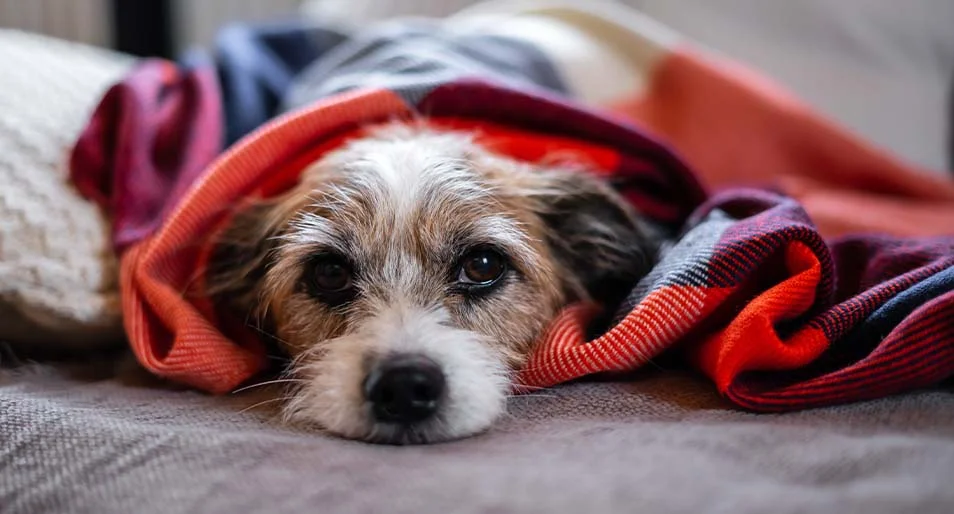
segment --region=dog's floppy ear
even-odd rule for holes
[[[576,277],[577,283],[569,283],[570,293],[597,302],[613,310],[628,295],[637,281],[649,272],[655,261],[659,244],[658,237],[628,203],[610,185],[599,178],[584,171],[552,169],[538,171],[538,185],[532,194],[538,214],[545,224],[547,242],[571,278]]]
[[[224,229],[216,237],[215,245],[206,274],[207,292],[216,304],[226,306],[237,312],[246,314],[257,315],[256,308],[266,272],[279,244],[278,238],[284,226],[285,219],[284,214],[286,201],[280,198],[259,200],[238,208]]]

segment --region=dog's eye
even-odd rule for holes
[[[326,293],[335,293],[344,291],[350,288],[352,281],[352,272],[351,268],[345,260],[337,256],[330,255],[317,257],[313,263],[311,280],[312,284],[318,291]]]
[[[493,283],[503,275],[507,268],[506,261],[502,255],[495,251],[491,250],[477,250],[469,253],[462,259],[458,277],[459,282],[470,285],[489,285]]]

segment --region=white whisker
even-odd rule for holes
[[[256,388],[277,384],[284,383],[302,383],[307,381],[300,379],[281,379],[271,380],[246,386],[235,390],[230,394],[237,394],[241,392]]]
[[[243,409],[239,411],[240,414],[244,413],[261,406],[272,403],[282,401],[288,401],[293,399],[293,397],[279,397],[265,400],[252,405]]]

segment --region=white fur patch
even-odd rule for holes
[[[452,327],[444,310],[422,310],[397,302],[368,318],[352,332],[323,345],[321,358],[304,364],[296,370],[296,375],[306,381],[286,407],[286,415],[292,421],[317,423],[326,429],[345,437],[386,442],[429,442],[460,438],[486,430],[504,411],[510,385],[506,368],[476,333]],[[362,390],[369,366],[376,360],[394,354],[414,354],[426,356],[439,364],[445,376],[447,392],[444,402],[434,418],[411,427],[375,422]]]

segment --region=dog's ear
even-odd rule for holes
[[[256,201],[238,208],[227,225],[217,237],[206,275],[206,291],[216,304],[246,315],[258,315],[257,309],[266,272],[273,259],[279,243],[278,238],[284,226],[283,207],[284,203],[281,198]]]
[[[537,184],[532,193],[537,212],[546,227],[546,239],[555,256],[565,268],[568,280],[575,280],[567,284],[571,294],[593,301],[613,310],[631,291],[637,281],[647,274],[655,262],[660,241],[651,228],[638,214],[631,205],[606,182],[584,171],[553,169],[538,170]]]

